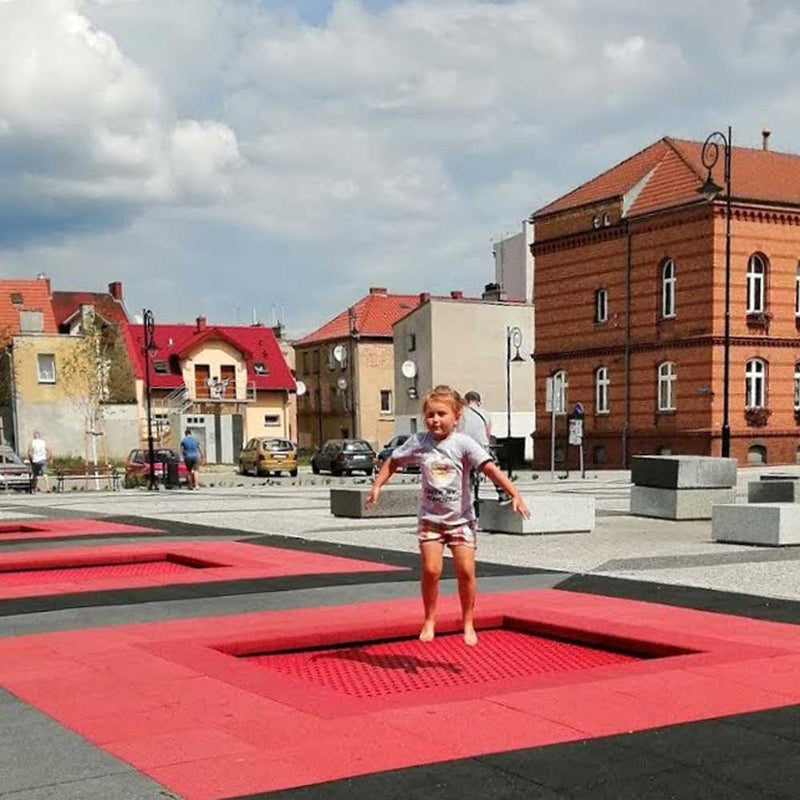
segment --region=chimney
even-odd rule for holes
[[[51,286],[49,277],[45,273],[41,272],[36,275],[36,280],[40,280],[45,282],[47,288],[47,292],[48,296],[51,296]]]
[[[117,301],[121,303],[123,300],[122,285],[121,281],[115,281],[108,284],[108,291],[111,296]]]
[[[370,295],[387,295],[388,291],[386,287],[370,287],[369,290]]]
[[[276,338],[279,342],[283,337],[283,324],[279,322],[274,325],[271,328]]]
[[[206,330],[206,316],[201,315],[196,318],[196,332],[200,333]]]
[[[425,292],[419,294],[419,301],[421,305],[430,301],[430,294],[431,293]]]
[[[481,299],[485,301],[496,301],[494,302],[504,301],[506,298],[505,292],[501,288],[500,284],[496,283],[490,283],[485,285],[484,290],[482,294]]]
[[[463,299],[464,295],[463,296],[463,291],[459,290],[454,290],[450,292],[450,297],[453,299],[458,300]]]
[[[769,138],[771,134],[771,130],[766,126],[765,126],[761,133],[762,133],[762,151],[769,151]]]

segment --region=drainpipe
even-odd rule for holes
[[[631,417],[631,370],[630,361],[631,339],[631,298],[632,268],[632,236],[630,219],[626,219],[626,322],[624,356],[625,388],[625,416],[622,434],[622,469],[627,469],[629,462],[629,444]]]

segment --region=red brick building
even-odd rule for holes
[[[726,212],[724,198],[708,203],[699,192],[707,173],[701,162],[702,143],[664,138],[534,213],[537,393],[536,462],[541,469],[550,463],[550,414],[545,411],[546,378],[559,374],[566,377],[566,408],[579,401],[585,406],[585,451],[588,467],[620,468],[636,453],[720,454],[723,407]],[[731,454],[741,462],[796,463],[800,455],[800,156],[770,151],[763,149],[733,148],[732,159],[730,414]],[[566,446],[566,421],[557,417],[556,461],[562,461]],[[724,187],[721,156],[712,177]],[[577,447],[567,448],[571,464],[577,461]]]

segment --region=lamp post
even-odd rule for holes
[[[522,332],[520,328],[516,326],[507,326],[506,333],[506,397],[507,427],[506,462],[506,470],[510,478],[512,478],[511,455],[511,364],[524,362],[525,360],[520,354],[520,347],[522,343]],[[512,347],[516,350],[515,354],[512,358]]]
[[[729,392],[730,388],[730,302],[731,280],[731,176],[732,130],[728,125],[727,138],[721,131],[716,131],[708,136],[703,146],[701,156],[703,165],[709,172],[699,192],[710,202],[715,201],[724,189],[713,181],[712,170],[718,161],[721,146],[723,150],[724,162],[724,170],[723,175],[726,206],[725,292],[724,321],[723,419],[721,446],[721,455],[726,458],[730,456]]]
[[[155,456],[152,423],[151,402],[150,355],[158,349],[154,339],[154,317],[152,311],[148,309],[143,309],[143,350],[145,361],[145,381],[148,441],[148,462],[150,466],[148,485],[149,490],[157,489],[155,476],[154,461]]]

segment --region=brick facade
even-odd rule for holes
[[[623,199],[559,212],[536,221],[535,270],[537,391],[536,466],[545,469],[550,463],[550,417],[544,407],[546,377],[564,369],[568,376],[567,409],[580,400],[585,408],[585,456],[587,467],[621,468],[631,454],[664,452],[720,455],[723,414],[725,243],[725,206],[700,202],[624,219]],[[765,448],[767,464],[795,463],[800,443],[800,418],[794,412],[794,373],[800,354],[795,298],[800,250],[800,214],[788,209],[777,210],[736,202],[732,211],[730,396],[731,454],[743,465],[758,447]],[[757,424],[745,417],[745,363],[755,357],[766,361],[766,424]],[[766,264],[765,314],[758,317],[746,314],[746,277],[748,261],[754,252],[762,255]],[[658,410],[658,367],[667,360],[675,365],[675,410]],[[661,313],[663,265],[670,258],[676,267],[675,317],[665,319]],[[609,378],[609,414],[596,414],[595,372],[606,366]],[[595,292],[602,287],[608,294],[608,322],[594,322]],[[566,420],[557,419],[558,458],[566,440]],[[569,447],[570,464],[577,465],[577,448]],[[630,325],[627,312],[628,279],[630,283]]]

